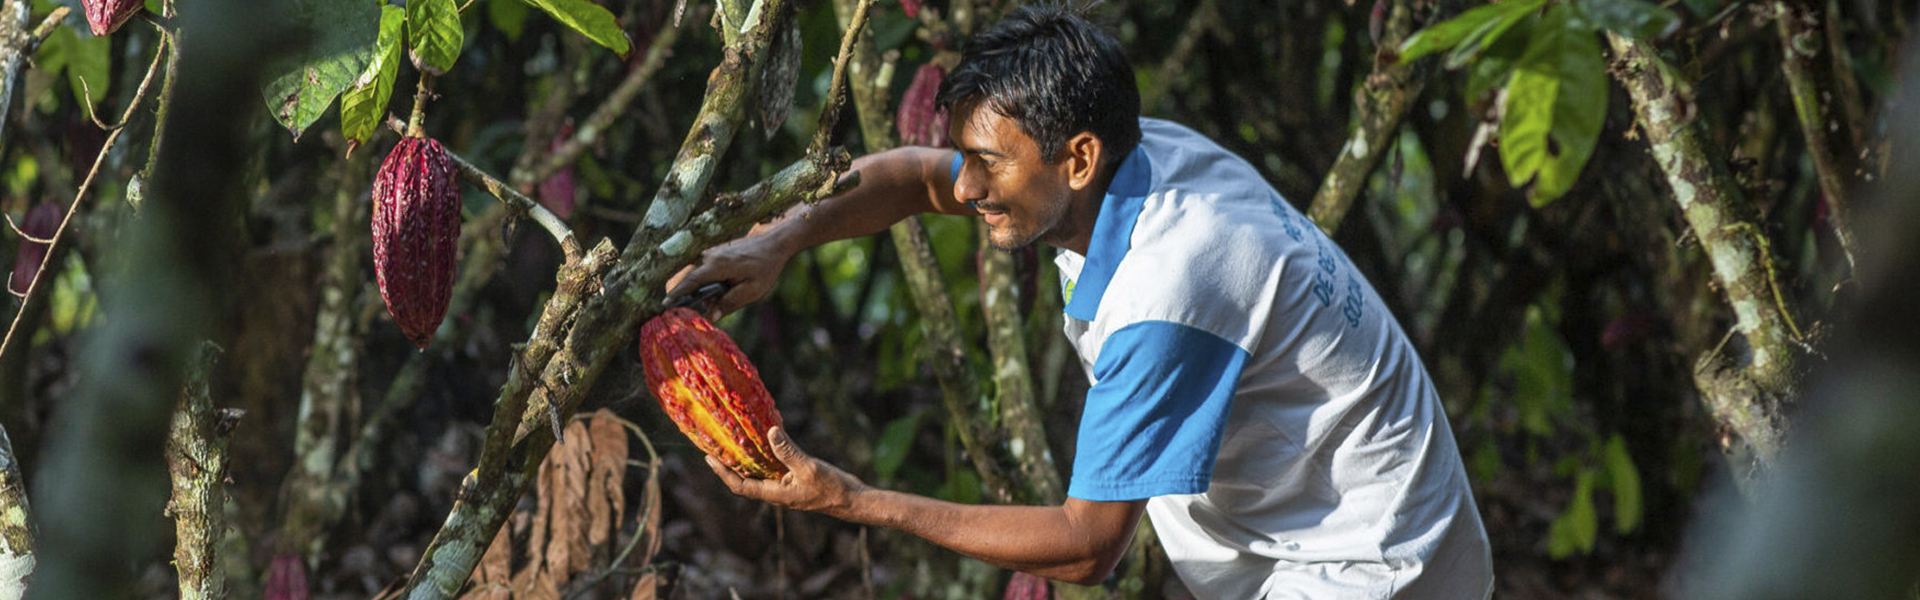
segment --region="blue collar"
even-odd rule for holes
[[[1117,268],[1130,248],[1130,238],[1151,188],[1153,177],[1153,164],[1142,146],[1137,146],[1122,163],[1109,185],[1095,222],[1086,258],[1065,308],[1066,315],[1084,321],[1093,321],[1103,296]]]

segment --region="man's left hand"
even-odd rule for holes
[[[788,472],[777,479],[750,479],[741,476],[714,458],[707,457],[707,463],[733,493],[783,507],[840,517],[849,508],[854,494],[867,489],[866,484],[837,467],[806,454],[796,446],[783,428],[777,426],[769,429],[768,435],[775,458],[787,466]]]

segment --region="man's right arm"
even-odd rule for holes
[[[770,292],[786,262],[799,251],[833,241],[878,233],[904,218],[926,212],[976,216],[975,210],[955,200],[951,168],[954,151],[920,147],[904,147],[855,159],[849,172],[859,172],[860,184],[847,192],[810,205],[800,204],[772,222],[757,226],[745,238],[708,250],[697,264],[668,282],[668,297],[678,297],[711,282],[731,283],[732,289],[715,303],[710,318],[726,314]]]

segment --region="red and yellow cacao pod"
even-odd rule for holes
[[[782,476],[787,468],[774,457],[767,433],[769,428],[783,423],[773,400],[752,364],[727,335],[697,313],[687,308],[672,308],[642,326],[639,346],[648,385],[669,417],[696,446],[743,476],[764,479]]]
[[[122,26],[125,22],[144,8],[144,0],[84,0],[84,6],[86,15],[93,36],[104,36],[112,33]]]
[[[423,349],[431,340],[448,307],[455,273],[455,261],[460,230],[461,191],[452,160],[438,141],[422,137],[404,137],[388,154],[376,176],[372,194],[373,207],[371,223],[377,284],[389,311],[409,340]]]
[[[14,267],[9,283],[9,289],[16,294],[25,295],[42,268],[49,248],[47,244],[23,238],[19,244]],[[49,241],[57,232],[64,215],[64,208],[55,202],[47,201],[30,208],[19,230],[26,236]],[[43,289],[47,283],[42,282]]]

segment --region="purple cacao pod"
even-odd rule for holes
[[[903,143],[908,145],[934,147],[945,147],[948,142],[947,135],[948,113],[937,106],[936,100],[945,72],[933,64],[919,66],[912,81],[904,94],[896,116],[896,124]]]
[[[278,555],[273,558],[262,596],[265,600],[307,600],[310,596],[306,569],[300,558],[294,555]]]
[[[455,271],[455,258],[460,230],[461,190],[452,159],[438,142],[430,138],[405,137],[388,154],[376,176],[373,189],[372,232],[377,283],[388,310],[407,337],[421,349],[428,344],[448,308]]]
[[[49,248],[45,243],[22,239],[17,251],[16,260],[8,288],[16,294],[24,295],[32,284],[35,277],[42,267]],[[64,216],[63,208],[54,202],[43,202],[30,209],[20,226],[22,233],[33,238],[50,239],[55,235]]]
[[[125,22],[144,8],[144,0],[84,0],[84,7],[93,36],[103,36],[111,34],[121,27]]]
[[[577,184],[575,167],[570,163],[555,172],[552,176],[539,184],[537,194],[539,202],[562,220],[568,219],[575,207]],[[575,127],[569,123],[564,125],[549,145],[548,154],[556,152],[574,135]]]
[[[1042,577],[1022,572],[1015,572],[1012,577],[1003,595],[1003,600],[1050,600],[1052,596],[1049,581]]]

